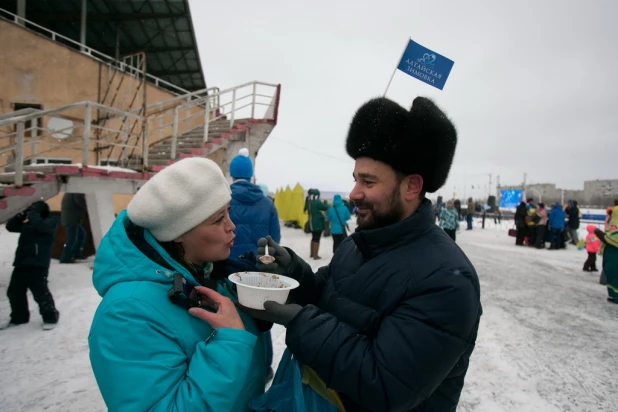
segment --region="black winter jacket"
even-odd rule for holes
[[[298,361],[314,369],[328,387],[339,392],[347,411],[456,411],[471,353],[474,348],[481,312],[479,281],[474,268],[463,252],[435,223],[430,201],[425,201],[416,213],[402,222],[380,229],[355,232],[343,242],[329,265],[320,269],[314,274],[309,266],[294,254],[289,273],[301,277],[301,286],[292,293],[291,299],[305,306],[287,327],[286,344]]]
[[[79,225],[84,223],[87,215],[87,207],[85,197],[85,195],[81,193],[65,193],[62,199],[61,208],[61,224],[66,227]]]
[[[565,211],[568,217],[568,221],[567,226],[571,229],[579,229],[580,223],[579,213],[579,209],[576,201],[570,201],[568,206]]]
[[[27,213],[20,213],[9,220],[6,225],[6,229],[11,232],[21,233],[19,238],[13,266],[35,266],[48,268],[50,264],[53,245],[58,221],[55,217],[49,216],[45,218],[41,218],[41,213],[37,211],[31,211]],[[27,216],[28,221],[24,222]]]
[[[522,229],[526,227],[526,223],[527,211],[525,204],[524,205],[520,204],[516,209],[515,215],[514,218],[517,229]]]

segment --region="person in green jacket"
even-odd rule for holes
[[[318,189],[309,189],[304,210],[308,215],[309,218],[308,223],[312,237],[310,249],[310,257],[317,260],[322,258],[318,255],[321,236],[325,228],[325,218],[323,212],[327,210],[329,207],[320,200],[320,193]]]
[[[607,300],[612,303],[618,304],[618,206],[615,206],[612,211],[611,216],[606,224],[604,232],[597,228],[594,232],[603,243],[601,250],[603,258],[603,271],[606,277],[606,284],[608,292],[608,296]]]
[[[249,412],[248,402],[265,391],[265,351],[263,334],[256,322],[235,308],[236,290],[226,276],[217,275],[217,264],[227,259],[234,242],[234,226],[229,216],[230,188],[220,168],[213,161],[203,158],[187,158],[169,166],[150,179],[131,200],[126,211],[122,211],[99,246],[94,264],[93,283],[102,300],[95,314],[88,339],[92,369],[106,406],[111,411],[220,411]]]

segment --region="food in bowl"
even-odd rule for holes
[[[229,275],[227,278],[237,286],[238,298],[240,304],[246,307],[260,310],[264,310],[264,302],[269,301],[274,301],[278,303],[285,304],[290,291],[298,287],[299,283],[294,279],[284,276],[261,272],[241,272]]]

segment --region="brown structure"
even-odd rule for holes
[[[60,107],[76,102],[89,101],[99,102],[126,111],[143,109],[146,105],[171,99],[179,93],[189,92],[181,86],[188,86],[192,89],[205,87],[198,57],[190,81],[176,76],[167,76],[169,80],[175,81],[177,85],[153,77],[161,86],[154,85],[153,81],[145,82],[131,68],[143,69],[142,65],[148,61],[147,52],[120,59],[126,66],[121,70],[116,69],[103,54],[94,50],[85,50],[93,56],[86,54],[73,43],[64,40],[59,36],[42,30],[37,26],[52,27],[62,33],[71,29],[76,13],[55,14],[55,19],[38,7],[59,7],[66,11],[66,2],[50,1],[44,6],[39,2],[25,2],[26,10],[18,10],[20,1],[13,1],[6,13],[0,14],[0,42],[3,46],[0,61],[0,115],[29,108],[42,110]],[[63,147],[52,150],[46,145],[38,156],[31,146],[26,146],[23,154],[31,157],[29,164],[73,164],[82,162],[81,151]],[[93,147],[87,164],[98,165],[108,165],[118,155],[109,150]],[[114,194],[114,204],[117,211],[124,208],[132,196]],[[201,123],[196,118],[179,124],[178,133],[182,134]],[[152,139],[168,137],[172,134],[172,125],[162,129]],[[193,30],[189,26],[193,43],[182,47],[199,57],[193,36]],[[160,52],[151,47],[151,64],[161,63]],[[61,194],[49,200],[52,210],[59,210]],[[101,23],[94,13],[86,14],[86,25],[91,17],[93,26]],[[91,35],[87,45],[102,46],[96,41],[103,35]],[[123,23],[124,29],[130,29],[130,23],[139,24],[138,15],[134,15],[135,20]],[[191,24],[186,3],[186,14],[176,14],[177,19],[186,19]],[[35,25],[13,17],[10,12],[20,14]],[[0,135],[0,148],[12,143]],[[3,164],[10,160],[10,154],[2,153],[3,160]],[[168,115],[162,122],[172,124],[172,116]],[[39,127],[47,127],[43,119],[39,119]],[[161,13],[158,18],[169,18],[169,14]],[[95,119],[95,121],[105,125],[105,120]],[[146,45],[138,50],[149,50]],[[53,139],[47,139],[49,144],[54,144]],[[158,16],[149,15],[150,20]],[[189,110],[188,115],[197,110]],[[157,74],[166,74],[160,70]],[[74,116],[79,117],[77,110]],[[115,126],[107,124],[111,129]]]
[[[125,208],[132,196],[147,179],[170,164],[186,157],[209,157],[227,173],[228,163],[241,147],[248,147],[252,161],[277,122],[281,85],[253,81],[223,90],[205,87],[187,0],[170,2],[91,0],[80,2],[15,0],[13,9],[0,9],[0,41],[3,45],[0,57],[0,150],[0,224],[36,200],[48,200],[53,211],[59,211],[63,192],[85,193],[95,248],[111,224],[113,216]],[[75,32],[75,26],[80,28],[78,37]]]
[[[2,55],[8,57],[0,59],[0,104],[0,114],[30,107],[44,110],[58,107],[81,101],[98,101],[101,85],[107,85],[118,97],[113,104],[124,110],[140,109],[142,102],[141,94],[135,92],[139,83],[128,74],[113,70],[104,63],[88,56],[70,47],[62,45],[12,22],[0,19],[0,42],[3,46]],[[52,163],[67,164],[81,163],[81,151],[60,147],[54,151],[45,148],[44,152],[30,161],[34,164]],[[147,82],[146,87],[146,103],[151,104],[173,98],[175,93]],[[106,164],[108,152],[92,150],[89,164]],[[132,196],[128,195],[114,195],[114,202],[118,210],[123,209]],[[180,134],[198,125],[198,119],[178,125]],[[59,210],[61,195],[48,200],[53,210]],[[25,155],[33,154],[30,146],[25,146]],[[171,134],[171,125],[163,132],[166,137]],[[0,138],[0,146],[6,146],[9,142]],[[167,115],[166,123],[171,123],[171,115]],[[106,99],[108,103],[112,100],[110,93]],[[40,127],[47,127],[42,122]]]

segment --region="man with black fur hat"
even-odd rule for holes
[[[291,250],[280,246],[270,239],[261,239],[257,255],[263,255],[267,243],[276,263],[260,266],[260,270],[289,276],[299,280],[301,286],[290,294],[291,304],[264,303],[265,311],[252,312],[257,317],[287,326],[286,344],[298,362],[304,365],[303,374],[318,376],[332,391],[348,411],[455,411],[476,339],[481,310],[479,281],[473,266],[456,244],[435,224],[431,202],[425,198],[425,193],[437,191],[447,180],[457,142],[455,127],[441,110],[428,98],[417,97],[409,111],[394,102],[384,98],[374,99],[362,106],[353,118],[346,143],[348,154],[356,160],[353,176],[357,182],[350,196],[359,210],[357,231],[342,242],[329,265],[315,272]],[[317,390],[320,385],[314,383],[310,386]]]
[[[59,313],[56,309],[54,300],[49,290],[47,280],[51,258],[51,253],[58,221],[50,215],[49,206],[43,201],[36,201],[24,211],[19,213],[7,222],[6,229],[10,232],[20,233],[17,249],[15,253],[14,267],[7,293],[11,307],[11,316],[10,321],[0,326],[0,329],[29,322],[30,314],[28,306],[27,290],[29,289],[39,306],[39,311],[43,319],[43,330],[53,329],[59,320]]]

